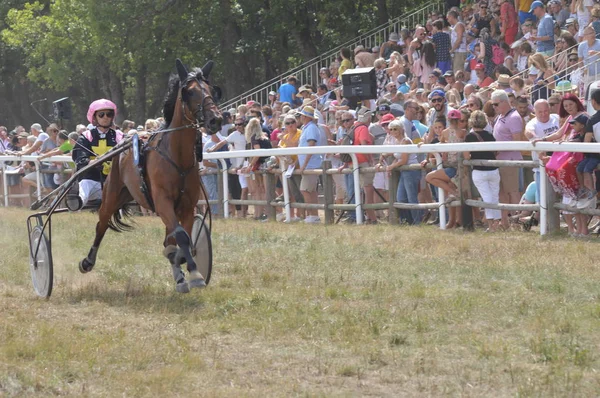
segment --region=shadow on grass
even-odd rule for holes
[[[112,307],[119,307],[128,308],[137,312],[145,313],[192,314],[202,311],[206,300],[201,291],[193,290],[188,294],[177,293],[172,286],[145,285],[130,281],[124,285],[110,285],[103,281],[96,281],[80,287],[67,287],[58,299],[70,304],[83,304],[91,302],[100,302]]]

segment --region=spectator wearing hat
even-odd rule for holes
[[[274,91],[270,91],[268,94],[268,105],[272,107],[274,106],[275,102],[276,100],[277,102],[277,93]]]
[[[298,91],[296,87],[297,82],[297,78],[295,76],[291,76],[287,78],[287,82],[281,85],[278,90],[279,99],[282,103],[286,102],[290,104],[294,104],[295,98]]]
[[[452,65],[450,52],[451,46],[451,40],[450,36],[447,32],[443,31],[444,24],[443,20],[439,19],[433,23],[433,32],[432,41],[435,47],[436,61],[436,68],[440,69],[443,73],[449,70],[452,70]]]
[[[407,83],[407,79],[406,75],[402,74],[398,75],[397,80],[398,85],[397,87],[397,91],[405,95],[409,93],[410,89],[410,87]]]
[[[466,61],[467,53],[467,36],[464,23],[459,20],[458,11],[452,10],[447,13],[447,19],[450,25],[451,33],[450,32],[451,44],[450,52],[452,57],[452,69],[454,72],[464,69],[464,65]]]
[[[477,78],[477,84],[480,88],[484,88],[490,86],[494,81],[491,77],[486,74],[486,69],[484,64],[480,63],[478,63],[474,68],[476,72]]]
[[[427,119],[427,124],[430,134],[432,131],[433,124],[439,116],[444,116],[442,117],[447,118],[448,112],[453,109],[446,104],[445,92],[442,90],[434,90],[429,94],[428,99],[431,106],[427,114],[426,121]]]
[[[395,51],[401,52],[402,50],[401,46],[398,43],[400,39],[398,33],[392,32],[389,36],[388,41],[384,43],[380,46],[379,53],[379,57],[386,59],[386,60],[390,58],[391,54]]]
[[[536,44],[536,49],[538,53],[541,53],[549,57],[553,55],[555,46],[554,41],[554,22],[551,15],[546,12],[545,4],[538,0],[537,0],[532,3],[530,11],[537,17],[539,21],[537,27],[537,35],[531,35],[529,40],[533,40]]]
[[[519,114],[511,105],[507,93],[501,90],[495,90],[491,96],[491,101],[497,117],[494,125],[493,134],[496,141],[522,141],[523,121]],[[500,167],[501,182],[500,189],[500,203],[519,203],[520,199],[519,184],[519,170],[514,167]],[[522,154],[518,151],[502,151],[497,154],[497,160],[522,160]],[[508,230],[509,224],[508,211],[502,211],[502,227]]]
[[[507,92],[508,93],[512,93],[514,92],[510,86],[510,76],[505,74],[500,74],[496,82],[497,89],[503,90]]]
[[[365,49],[361,44],[354,49],[354,61],[357,68],[373,67],[376,58],[374,54],[372,54]]]
[[[314,108],[310,106],[305,106],[299,113],[302,126],[302,132],[299,139],[298,147],[308,147],[325,145],[322,141],[321,134],[316,122],[316,118]],[[318,175],[302,175],[300,189],[305,203],[318,203],[317,187],[318,179]],[[320,168],[322,163],[322,156],[315,154],[309,154],[307,155],[298,155],[299,169],[300,172],[307,170]],[[320,223],[317,209],[308,209],[305,223]]]

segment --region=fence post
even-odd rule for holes
[[[540,169],[540,234],[543,235],[554,233],[560,230],[560,215],[558,210],[554,208],[554,204],[556,201],[556,194],[548,180],[544,165],[540,162],[539,171]]]
[[[393,169],[388,178],[388,200],[389,204],[388,211],[388,219],[390,224],[399,224],[399,209],[394,208],[394,203],[397,202],[397,193],[399,182],[400,172],[398,168]]]
[[[218,169],[216,174],[217,178],[217,190],[218,196],[217,194],[218,205],[217,203],[218,209],[217,214],[220,216],[224,217],[224,206],[225,204],[223,188],[224,186],[222,175],[223,176],[222,172]]]
[[[2,169],[3,190],[4,196],[5,208],[9,206],[8,190],[8,186],[6,172],[6,163],[3,161],[1,161]]]
[[[362,193],[360,183],[360,172],[359,163],[357,157],[355,153],[350,153],[352,160],[353,179],[354,183],[354,192],[356,208],[356,221],[357,225],[363,224],[364,217],[363,216],[362,197]]]
[[[334,214],[334,210],[329,208],[329,205],[334,203],[334,190],[333,175],[327,174],[327,170],[332,168],[331,161],[324,161],[322,164],[323,171],[322,176],[323,182],[324,208],[325,220],[325,224],[333,224],[335,219]]]
[[[271,205],[271,202],[275,200],[276,196],[275,189],[275,175],[268,170],[266,170],[264,176],[265,186],[266,196],[265,194],[266,201],[266,205],[265,210],[267,217],[269,221],[276,221],[276,211],[275,207]]]
[[[457,156],[458,158],[458,178],[459,186],[458,186],[461,204],[461,221],[463,230],[472,231],[474,230],[472,208],[465,203],[466,200],[471,198],[470,191],[470,174],[468,171],[467,166],[463,165],[463,152],[458,152]]]
[[[221,173],[222,184],[222,201],[221,201],[223,208],[223,218],[229,218],[229,176],[227,164],[225,159],[219,159],[222,167]],[[219,190],[220,195],[221,194],[221,190]]]

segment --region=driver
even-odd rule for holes
[[[117,107],[112,101],[105,99],[99,99],[90,104],[87,114],[87,119],[94,127],[83,132],[73,150],[72,155],[73,160],[76,164],[78,171],[94,161],[97,157],[101,156],[117,145],[123,138],[121,131],[115,129],[114,120],[117,113]],[[102,184],[109,173],[112,162],[109,161],[82,174],[79,179],[79,196],[81,199],[81,207],[85,206],[90,200],[101,200],[102,196]]]

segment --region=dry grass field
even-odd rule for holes
[[[215,396],[219,397],[348,396],[600,396],[600,305],[599,240],[577,241],[561,236],[542,239],[535,233],[498,234],[443,232],[431,227],[289,225],[235,220],[214,222],[213,234],[215,257],[213,279],[207,289],[183,295],[175,293],[169,266],[161,254],[163,227],[157,218],[138,218],[136,232],[123,234],[107,233],[94,272],[82,276],[76,266],[91,244],[95,222],[94,214],[62,214],[54,218],[55,289],[49,301],[35,297],[30,280],[25,222],[27,211],[1,208],[0,213],[0,396]]]

